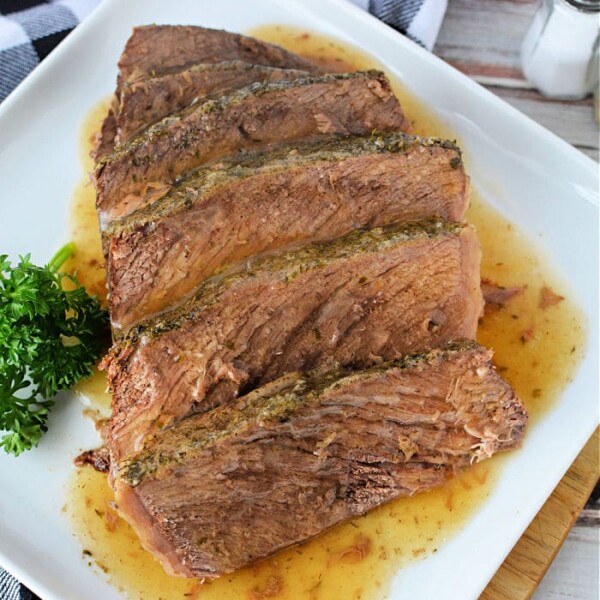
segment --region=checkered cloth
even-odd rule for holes
[[[42,61],[60,41],[90,13],[101,0],[0,0],[0,102]],[[388,24],[394,27],[414,41],[429,49],[433,48],[446,8],[447,0],[350,0]],[[37,600],[36,596],[0,568],[0,600]]]
[[[65,36],[94,9],[100,0],[54,0],[47,2],[39,0],[0,0],[0,102],[4,99],[49,53]]]
[[[428,49],[432,50],[438,35],[447,7],[447,0],[349,0],[358,6],[368,11],[383,22],[391,26],[413,41]]]

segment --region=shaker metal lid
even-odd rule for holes
[[[562,0],[574,8],[583,12],[600,12],[600,0]]]

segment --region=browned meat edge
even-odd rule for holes
[[[436,216],[453,221],[462,221],[468,204],[468,181],[461,164],[460,152],[452,143],[397,134],[383,136],[342,138],[323,143],[297,144],[275,152],[245,158],[239,162],[229,161],[197,173],[177,186],[172,192],[144,210],[138,211],[109,228],[108,254],[109,305],[113,328],[125,330],[140,320],[164,310],[189,296],[206,278],[222,268],[254,255],[305,241],[319,241],[334,238],[358,227],[384,225],[393,221],[425,219]]]
[[[191,107],[178,115],[166,118],[146,131],[143,135],[124,145],[100,162],[96,170],[97,203],[103,229],[112,220],[128,214],[148,201],[147,194],[155,201],[157,187],[163,196],[169,185],[191,169],[240,149],[329,134],[366,134],[376,131],[399,131],[407,129],[408,124],[384,74],[376,71],[347,73],[252,85],[227,96]]]
[[[409,357],[355,373],[311,374],[291,373],[224,407],[189,418],[147,440],[142,451],[120,464],[115,484],[118,509],[133,525],[144,545],[155,553],[168,571],[179,575],[212,578],[238,569],[288,546],[302,542],[343,521],[354,518],[391,499],[416,494],[440,485],[448,476],[499,451],[510,450],[520,445],[527,419],[526,411],[511,386],[500,378],[491,363],[491,352],[473,343],[455,343],[447,349]]]
[[[92,159],[97,162],[103,158],[109,155],[113,152],[118,129],[114,112],[114,107],[115,103],[113,98],[112,106],[109,109],[107,115],[103,121],[99,132],[97,132],[91,155]]]
[[[167,74],[174,74],[199,63],[208,64],[237,60],[253,64],[285,68],[297,69],[314,73],[320,72],[320,68],[307,60],[283,49],[278,46],[255,39],[224,31],[188,26],[150,25],[135,28],[126,45],[119,62],[119,72],[113,106],[104,121],[98,136],[96,147],[92,154],[97,162],[114,150],[119,125],[115,120],[120,111],[121,89],[124,83],[133,83]]]
[[[74,464],[79,467],[89,465],[98,471],[107,473],[110,468],[110,457],[108,449],[104,446],[96,449],[84,451],[74,459]]]
[[[284,372],[334,364],[365,366],[409,352],[440,346],[455,338],[474,338],[483,306],[479,275],[480,249],[473,229],[469,225],[433,222],[395,224],[375,229],[354,231],[331,242],[310,244],[292,251],[251,259],[233,270],[206,280],[192,299],[179,308],[130,330],[104,361],[113,397],[113,413],[107,429],[112,460],[130,453],[149,432],[191,412],[207,410],[225,402],[243,391],[277,378]]]
[[[292,69],[284,69],[244,63],[239,60],[213,64],[199,64],[179,72],[125,84],[121,91],[117,120],[118,134],[115,142],[121,143],[129,139],[138,132],[172,113],[180,111],[190,104],[259,82],[263,83],[307,76],[307,71]]]
[[[314,71],[316,67],[311,62],[276,45],[261,41],[257,39],[225,31],[192,26],[150,25],[134,28],[118,63],[119,71],[117,90],[127,81],[135,81],[168,73],[199,63],[215,63],[232,60],[239,60],[254,64]]]

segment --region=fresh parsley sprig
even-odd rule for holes
[[[29,255],[20,258],[19,264],[13,268],[6,255],[0,255],[0,429],[6,432],[0,439],[0,445],[7,453],[17,455],[37,445],[47,426],[48,415],[58,391],[70,388],[81,378],[89,376],[105,345],[108,317],[96,297],[89,296],[75,276],[57,271],[75,251],[74,243],[70,243],[61,248],[44,268],[31,264]]]

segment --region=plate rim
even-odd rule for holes
[[[319,16],[325,7],[345,13],[366,22],[374,29],[392,40],[396,44],[417,55],[422,59],[449,73],[478,95],[493,103],[496,108],[507,114],[518,123],[524,124],[533,134],[546,140],[580,166],[592,176],[597,176],[597,163],[562,139],[444,61],[403,36],[368,13],[346,0],[293,0],[293,4],[301,7],[304,12]],[[103,25],[98,24],[102,18],[119,9],[119,0],[106,0],[95,8],[93,12],[31,73],[21,83],[5,100],[0,106],[0,122],[9,117],[11,112],[21,99],[28,96],[37,84],[38,80],[61,63],[62,57],[70,52],[72,47],[80,43],[80,39],[85,40],[89,30]],[[5,568],[39,595],[49,598],[59,598],[38,580],[30,576],[25,567],[12,560],[0,542],[0,561]],[[588,347],[580,367],[589,353],[594,350],[592,335],[588,338]],[[593,198],[581,198],[590,202],[592,206],[598,208],[598,195]],[[281,0],[264,0],[273,4],[281,4]],[[590,433],[595,430],[597,423],[590,423]],[[548,487],[553,490],[559,478],[550,486],[549,482]],[[562,474],[569,468],[568,464]]]

